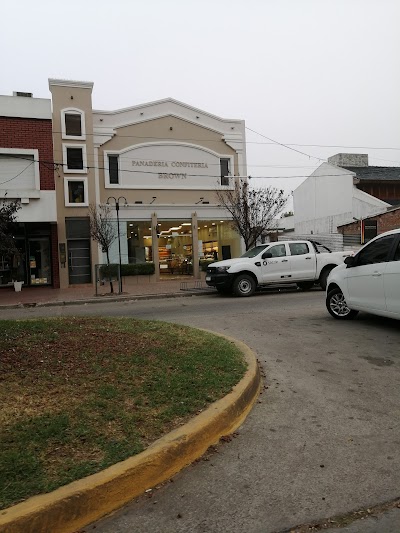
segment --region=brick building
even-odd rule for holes
[[[358,220],[351,223],[345,224],[338,227],[338,232],[343,234],[344,244],[346,245],[359,244],[364,244],[374,237],[388,231],[400,228],[400,206],[395,206],[397,207],[390,208],[380,213],[362,220]]]
[[[59,277],[56,202],[53,156],[51,100],[32,98],[31,93],[14,93],[14,96],[0,96],[0,201],[19,200],[21,204],[17,217],[16,242],[19,253],[14,255],[0,257],[0,286],[10,286],[13,280],[23,281],[25,286],[49,285],[55,287],[60,285]]]
[[[400,167],[392,167],[368,166],[368,154],[348,154],[342,153],[328,158],[328,162],[342,168],[354,173],[354,182],[356,187],[366,193],[392,205],[400,205]]]

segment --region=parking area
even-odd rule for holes
[[[323,291],[314,290],[309,292],[292,291],[260,293],[251,298],[222,297],[214,294],[190,298],[110,303],[63,308],[21,309],[1,311],[0,318],[73,315],[124,316],[171,321],[221,332],[244,341],[256,352],[265,375],[265,387],[259,401],[234,439],[221,445],[215,453],[180,473],[174,480],[133,503],[114,515],[97,524],[96,532],[119,532],[138,531],[168,532],[173,531],[213,532],[219,531],[278,532],[302,524],[391,500],[399,496],[400,474],[400,325],[398,321],[362,314],[354,321],[342,322],[334,320],[325,309]]]

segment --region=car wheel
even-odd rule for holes
[[[319,283],[322,289],[323,290],[325,291],[326,290],[328,277],[331,271],[334,267],[330,268],[326,268],[325,270],[323,270],[320,276]]]
[[[314,282],[299,282],[298,284],[297,282],[297,286],[300,290],[304,291],[307,291],[312,289],[314,285]]]
[[[330,291],[329,292],[326,299],[326,305],[329,312],[334,318],[343,320],[347,319],[351,319],[355,317],[358,313],[358,311],[352,310],[348,307],[345,299],[341,289],[337,287]]]
[[[255,291],[256,287],[256,283],[250,275],[246,274],[241,274],[236,277],[233,284],[233,292],[236,296],[240,296],[245,297],[253,295]]]

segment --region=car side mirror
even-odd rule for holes
[[[273,256],[271,252],[266,252],[262,255],[262,259],[266,259],[274,257]]]
[[[350,268],[354,266],[356,261],[354,256],[349,256],[345,258],[344,262],[347,266],[347,268]]]

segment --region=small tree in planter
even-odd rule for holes
[[[8,201],[4,198],[0,208],[0,257],[4,256],[12,259],[13,262],[20,257],[20,252],[17,247],[15,241],[15,227],[18,210],[21,208],[20,200]],[[17,268],[12,268],[12,279],[14,283],[15,290],[20,290],[22,285],[22,280],[18,280],[17,275]],[[16,282],[19,285],[15,285]]]
[[[110,286],[110,293],[114,292],[112,280],[112,270],[110,267],[110,260],[109,253],[111,245],[117,237],[115,226],[113,222],[110,206],[106,204],[97,206],[94,204],[90,204],[89,208],[90,234],[92,239],[100,244],[102,252],[106,254],[107,268]]]
[[[19,200],[11,201],[7,201],[4,199],[0,208],[0,256],[11,255],[19,253],[15,243],[14,231],[15,227],[17,213],[21,206]]]

